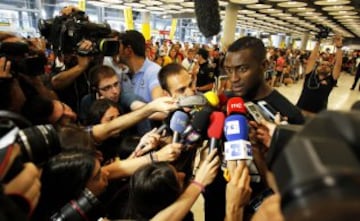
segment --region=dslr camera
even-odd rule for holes
[[[105,56],[112,56],[118,53],[119,45],[120,45],[119,41],[107,38],[112,31],[108,23],[99,24],[90,22],[83,11],[74,11],[69,15],[65,15],[57,16],[53,19],[44,20],[40,19],[38,23],[38,27],[41,34],[43,36],[47,39],[52,46],[55,54],[64,53],[68,54],[76,51],[79,55],[88,56],[101,54]],[[85,39],[92,41],[92,50],[89,51],[79,50],[79,43]]]
[[[58,154],[61,150],[58,134],[55,128],[51,125],[46,125],[28,126],[29,124],[25,119],[18,115],[7,111],[1,111],[0,115],[0,175],[3,177],[2,182],[6,183],[13,179],[23,168],[23,163],[30,161],[39,166],[46,162],[51,156]],[[16,156],[12,164],[7,171],[2,171],[1,168],[8,168],[9,156],[13,150],[14,144],[18,144],[20,148],[20,154]],[[17,125],[27,125],[25,129],[20,129]]]
[[[0,42],[0,57],[6,57],[7,61],[11,61],[11,75],[15,76],[20,73],[25,75],[32,76],[42,75],[44,72],[44,67],[47,62],[46,58],[44,54],[35,52],[31,50],[28,43],[24,42]]]
[[[331,29],[328,27],[322,25],[318,25],[316,26],[319,30],[319,31],[315,37],[317,38],[315,39],[324,39],[328,37],[330,32],[331,32]]]

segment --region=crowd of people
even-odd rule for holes
[[[68,53],[51,51],[51,42],[44,43],[22,38],[13,33],[0,32],[0,89],[2,96],[0,108],[4,113],[0,115],[0,179],[1,183],[0,206],[0,220],[96,220],[100,219],[161,220],[194,220],[191,208],[199,196],[203,194],[205,220],[254,220],[286,220],[281,210],[281,196],[265,160],[276,123],[302,125],[326,109],[329,96],[343,69],[342,37],[335,35],[333,41],[336,53],[320,52],[321,38],[311,52],[266,48],[260,39],[248,36],[239,38],[226,48],[196,44],[146,41],[140,31],[130,30],[121,33],[113,30],[108,37],[119,42],[117,53],[105,57],[100,53],[80,56],[77,49]],[[281,120],[274,123],[249,119],[249,139],[254,162],[261,177],[260,182],[253,182],[247,160],[225,160],[223,153],[223,143],[219,142],[216,147],[209,152],[209,137],[206,133],[211,112],[226,110],[226,99],[239,96],[246,102],[265,101],[277,111]],[[212,90],[220,98],[215,106],[208,105],[202,109],[195,105],[179,106],[181,99],[202,94]],[[277,91],[275,87],[294,83],[303,81],[303,88],[297,104],[293,104]],[[182,111],[190,120],[183,126],[190,130],[184,139],[176,139],[176,133],[183,134],[171,126],[176,111]],[[45,140],[50,136],[35,125],[47,125],[56,132],[59,149],[55,154],[55,144],[42,144],[37,140]],[[24,160],[25,154],[32,155],[48,155],[48,159],[41,163]],[[91,51],[94,43],[88,39],[84,39],[77,44],[80,51]],[[192,124],[199,112],[208,114],[200,130]],[[27,127],[39,132],[27,136],[29,143],[19,142],[19,137]],[[66,6],[61,12],[61,16],[71,16],[77,9]],[[270,193],[254,209],[253,201],[266,193]],[[35,57],[41,63],[31,63],[23,69],[22,65]],[[358,63],[353,90],[360,76]],[[40,65],[31,73],[25,73],[32,65]],[[6,51],[6,46],[20,51]],[[22,122],[31,122],[25,128]]]

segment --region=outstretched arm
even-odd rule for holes
[[[333,69],[333,73],[332,74],[334,79],[337,80],[339,77],[341,73],[342,61],[343,56],[342,49],[342,37],[340,36],[335,36],[334,39],[334,43],[336,48],[335,59],[335,64]]]
[[[320,45],[320,41],[319,39],[316,43],[316,44],[311,53],[307,61],[307,64],[305,70],[305,74],[309,74],[313,69],[315,65],[319,54]]]
[[[134,125],[144,119],[145,119],[152,114],[159,111],[170,111],[178,108],[177,101],[170,97],[162,97],[157,99],[156,99],[137,110],[131,112],[127,114],[122,115],[111,121],[107,123],[95,125],[92,129],[93,138],[98,142],[104,141],[105,140],[113,135],[117,134],[122,131]]]

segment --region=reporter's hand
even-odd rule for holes
[[[160,134],[156,133],[157,128],[154,128],[154,129],[144,135],[140,140],[135,150],[135,154],[136,156],[140,156],[149,151],[156,148],[158,146],[160,139]]]
[[[196,173],[194,180],[206,186],[213,182],[216,176],[218,168],[219,168],[220,164],[220,159],[217,153],[217,149],[213,149],[203,162],[201,164],[199,168]]]
[[[10,78],[12,77],[10,73],[11,63],[10,61],[7,61],[5,57],[1,57],[0,60],[0,78]]]
[[[88,66],[89,65],[92,58],[93,57],[85,56],[80,56],[78,55],[77,57],[78,61],[78,65],[81,69],[85,70]],[[92,42],[88,40],[84,40],[79,43],[79,50],[84,51],[91,51],[92,49]]]
[[[240,160],[236,161],[227,161],[227,167],[230,174],[230,180],[226,186],[226,204],[229,206],[233,206],[238,209],[245,206],[249,201],[251,194],[252,190],[250,187],[250,182],[251,178],[249,174],[249,170],[247,166],[245,161]]]
[[[31,211],[35,208],[39,200],[40,194],[41,185],[40,180],[40,172],[33,163],[25,163],[24,165],[24,169],[14,178],[8,183],[4,185],[4,190],[5,194],[10,195],[15,195],[20,196],[25,198],[30,205]]]
[[[285,220],[282,214],[280,207],[281,200],[279,195],[277,193],[266,198],[262,203],[259,208],[255,213],[251,220],[252,221],[283,221]]]
[[[172,143],[163,147],[155,153],[158,161],[173,161],[177,159],[181,153],[182,147],[183,145],[179,143]]]

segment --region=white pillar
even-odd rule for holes
[[[226,7],[224,23],[223,36],[222,42],[225,47],[228,47],[234,41],[236,28],[237,16],[237,5],[234,4],[229,2],[227,6]]]

